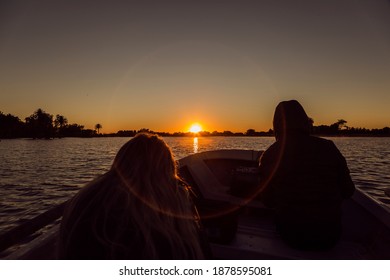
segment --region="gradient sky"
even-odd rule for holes
[[[76,1],[36,0],[32,1],[0,0],[0,111],[18,116],[23,119],[40,107],[48,113],[65,115],[71,123],[77,123],[92,129],[97,122],[103,125],[102,132],[115,132],[119,130],[147,128],[157,131],[186,131],[192,122],[199,122],[206,131],[246,131],[249,127],[259,131],[271,128],[274,108],[281,100],[298,99],[317,125],[333,123],[342,118],[348,121],[347,125],[356,127],[381,128],[390,125],[390,2],[385,0],[330,0],[184,1]]]

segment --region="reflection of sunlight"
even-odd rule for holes
[[[198,152],[198,138],[196,137],[194,137],[193,142],[193,152],[196,153]]]

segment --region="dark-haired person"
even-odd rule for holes
[[[326,249],[335,245],[340,238],[341,230],[341,208],[342,200],[351,196],[356,188],[350,176],[346,161],[332,141],[310,135],[311,122],[300,103],[295,100],[280,102],[275,111],[273,122],[276,140],[264,153],[260,160],[260,172],[263,187],[262,198],[266,205],[275,208],[276,226],[283,239],[292,246],[303,249],[316,250]]]
[[[72,199],[65,212],[61,225],[59,244],[59,258],[64,259],[200,259],[204,258],[200,240],[196,214],[189,195],[189,189],[181,184],[177,172],[177,166],[170,149],[162,139],[155,135],[145,134],[139,134],[130,140],[120,149],[113,162],[111,169],[105,174],[89,183]]]

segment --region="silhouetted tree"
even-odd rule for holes
[[[211,133],[207,131],[203,131],[199,132],[200,136],[206,136],[206,137],[211,135]]]
[[[54,132],[53,121],[53,116],[47,113],[41,109],[37,109],[31,116],[26,118],[26,124],[29,134],[29,136],[35,139],[38,138],[38,139],[43,138],[49,139],[53,137]]]
[[[64,137],[79,137],[83,136],[83,133],[82,133],[84,126],[76,124],[70,124],[65,126],[62,131]]]
[[[22,137],[24,133],[24,123],[17,117],[10,114],[5,115],[1,111],[0,113],[0,138],[13,138]]]
[[[57,114],[55,119],[54,122],[54,126],[56,130],[57,134],[58,137],[62,137],[63,131],[66,126],[68,122],[68,121],[64,116],[60,115]]]
[[[135,136],[137,132],[135,131],[137,130],[122,130],[117,132],[117,136],[122,137],[131,137]]]
[[[336,123],[338,126],[338,130],[340,130],[344,127],[346,127],[346,125],[344,125],[348,122],[347,121],[343,119],[339,119]]]
[[[98,123],[98,124],[95,125],[95,130],[96,128],[98,135],[99,133],[99,131],[102,127],[102,125]]]
[[[247,135],[245,136],[255,136],[256,134],[256,133],[255,129],[248,129],[245,134]]]
[[[96,135],[96,131],[91,129],[83,129],[81,132],[81,136],[84,137],[92,137]]]
[[[225,136],[234,136],[234,133],[231,131],[224,131],[222,134]]]
[[[157,132],[154,132],[154,131],[147,128],[141,128],[141,129],[136,132],[139,133],[152,133],[152,134]]]
[[[329,127],[329,133],[332,134],[339,134],[339,133],[343,127],[344,127],[347,122],[347,121],[343,119],[339,119],[336,123],[331,124]]]

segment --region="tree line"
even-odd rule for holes
[[[0,138],[6,139],[7,138],[22,138],[45,139],[68,137],[93,137],[99,135],[99,130],[103,127],[99,124],[96,123],[95,130],[89,129],[84,129],[83,125],[75,124],[69,124],[66,117],[57,114],[55,117],[41,109],[37,109],[33,114],[27,117],[22,121],[19,117],[9,114],[5,114],[0,111]]]
[[[169,136],[178,137],[193,136],[196,134],[189,132],[176,132],[172,133],[164,132],[156,132],[147,128],[143,128],[139,130],[121,130],[116,133],[105,134],[99,133],[103,126],[99,123],[95,125],[94,129],[84,129],[84,126],[75,123],[69,124],[66,117],[57,114],[55,117],[41,109],[37,109],[33,114],[27,117],[23,121],[18,117],[9,114],[5,114],[0,111],[0,138],[4,139],[9,138],[22,138],[45,139],[68,137],[95,137],[99,136],[116,137],[132,137],[141,132],[157,133],[161,136]],[[347,126],[347,121],[342,119],[330,125],[324,125],[314,126],[314,120],[310,119],[312,126],[312,131],[314,135],[327,136],[379,136],[390,137],[390,128],[386,127],[379,129],[356,128]],[[274,132],[271,128],[267,131],[257,131],[254,129],[249,129],[245,132],[239,132],[225,131],[221,132],[215,131],[211,132],[205,131],[201,131],[195,135],[204,137],[211,136],[274,136]]]
[[[373,129],[359,128],[349,127],[345,124],[348,122],[344,120],[340,120],[330,125],[325,125],[313,126],[313,120],[311,120],[312,124],[311,129],[313,135],[322,136],[361,136],[390,137],[390,127],[385,127],[381,129]],[[268,131],[257,131],[254,129],[249,129],[245,132],[239,132],[225,131],[221,132],[217,131],[210,132],[206,131],[202,131],[195,134],[191,132],[176,132],[172,133],[164,132],[157,132],[144,128],[139,130],[122,130],[115,133],[105,135],[109,136],[130,137],[136,136],[135,135],[140,132],[144,132],[155,133],[161,136],[173,136],[178,137],[195,136],[193,135],[205,137],[210,136],[223,136],[227,137],[242,136],[275,136],[273,129],[269,129]]]
[[[312,130],[314,135],[330,136],[375,136],[379,137],[381,136],[386,137],[390,137],[390,127],[385,127],[381,129],[372,129],[360,128],[351,127],[347,126],[347,121],[343,119],[339,119],[334,123],[330,125],[326,125],[312,126]]]

